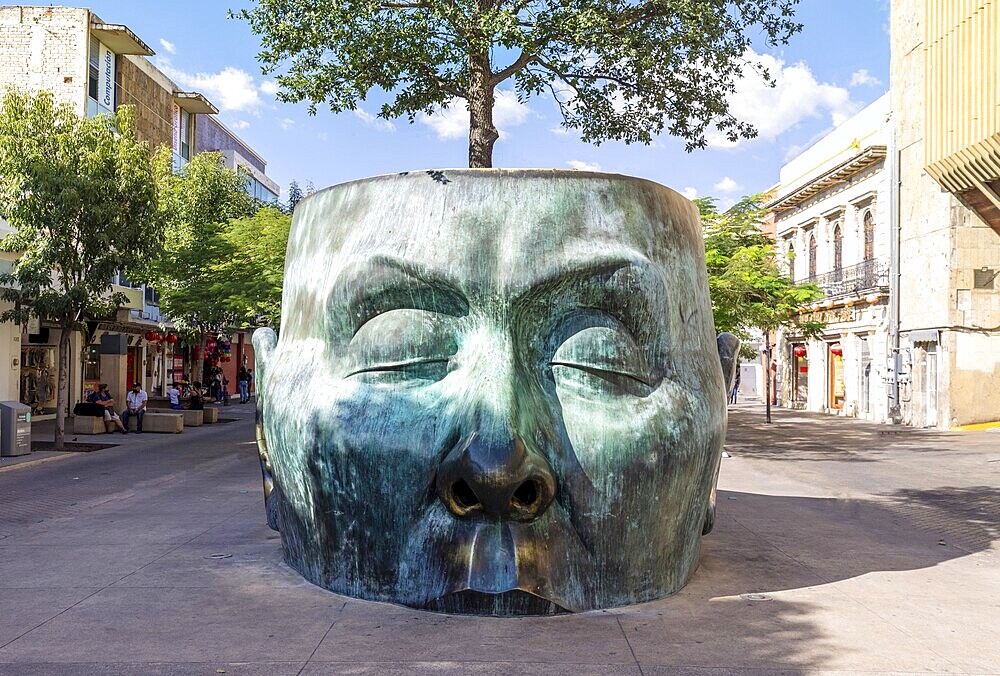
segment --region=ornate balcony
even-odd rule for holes
[[[820,287],[825,293],[830,298],[853,294],[862,294],[875,290],[888,290],[888,263],[874,259],[869,259],[858,264],[818,275],[814,275],[797,281],[801,283],[813,283]]]

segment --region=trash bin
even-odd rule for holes
[[[31,408],[16,401],[1,401],[0,406],[0,455],[5,457],[25,455],[31,452]]]

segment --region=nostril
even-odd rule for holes
[[[512,498],[513,505],[516,507],[530,507],[538,500],[539,494],[538,484],[533,480],[526,480],[514,492]]]
[[[481,504],[479,498],[469,485],[465,481],[464,479],[460,479],[453,484],[451,488],[451,493],[456,504],[463,509],[470,509]]]

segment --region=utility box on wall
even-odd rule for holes
[[[31,452],[31,408],[16,401],[1,401],[0,406],[0,455],[5,457],[25,455]]]

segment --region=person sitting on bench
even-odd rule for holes
[[[105,425],[106,431],[111,433],[115,425],[123,434],[128,433],[115,409],[115,402],[109,391],[107,383],[100,383],[98,387],[98,391],[91,393],[88,398],[88,402],[100,405],[104,407],[103,417]]]
[[[128,429],[130,415],[135,415],[137,423],[136,433],[142,433],[143,417],[146,411],[148,396],[146,392],[142,390],[140,382],[136,382],[127,396],[127,407],[122,413],[122,421],[125,428]]]

